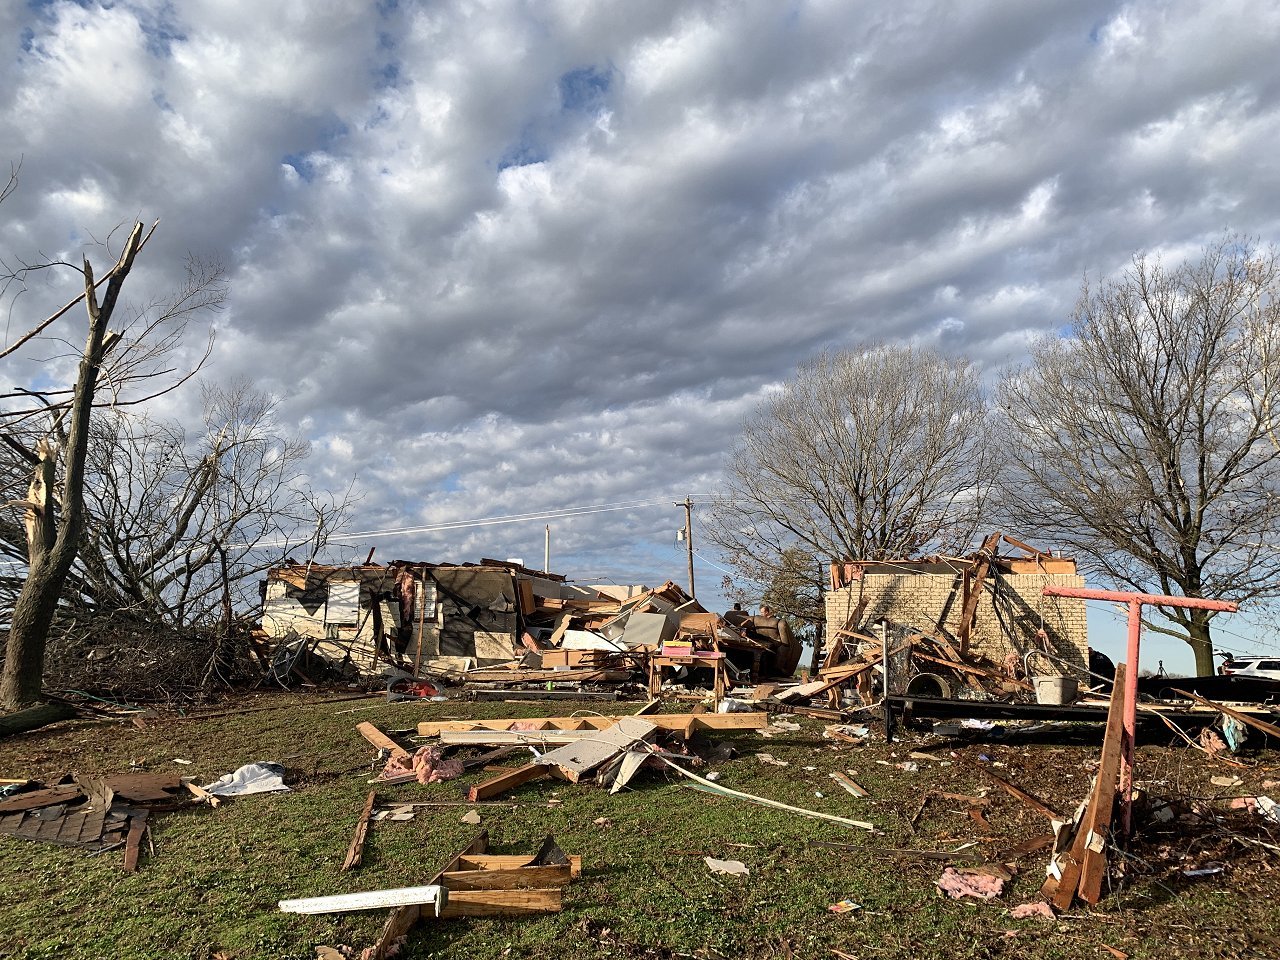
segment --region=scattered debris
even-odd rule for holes
[[[549,836],[536,855],[489,855],[488,832],[483,830],[471,843],[451,859],[424,885],[410,889],[417,892],[385,891],[346,895],[350,898],[392,896],[401,902],[392,911],[376,944],[360,953],[361,960],[387,960],[397,953],[412,928],[420,921],[475,916],[512,916],[558,912],[562,909],[562,889],[581,874],[581,857],[566,856]],[[365,909],[359,906],[337,909]]]
[[[366,839],[373,810],[376,800],[376,795],[374,791],[370,791],[357,823],[355,831],[345,859],[340,869],[344,871],[358,867],[362,860],[364,843]]]
[[[708,856],[703,858],[712,874],[745,876],[750,874],[750,870],[742,861],[732,860],[720,860]]]
[[[462,816],[461,822],[466,824],[478,826],[481,822],[481,814],[476,810],[471,810]]]
[[[777,759],[770,754],[761,752],[756,754],[757,759],[766,764],[781,767],[786,767],[790,765],[788,761],[782,761]]]
[[[965,868],[946,867],[936,883],[937,887],[953,899],[961,899],[967,896],[982,899],[992,899],[1000,895],[1004,888],[1005,878],[988,873]]]
[[[285,784],[283,778],[286,769],[281,765],[271,762],[258,762],[242,766],[235,771],[202,788],[207,793],[219,797],[252,795],[262,793],[287,792],[291,789]]]
[[[130,773],[97,778],[68,776],[50,787],[36,781],[10,782],[12,788],[0,801],[0,833],[19,838],[81,847],[95,854],[124,846],[124,868],[127,873],[137,870],[142,841],[148,833],[148,823],[151,812],[176,809],[195,800],[182,791],[188,786],[177,775]]]
[[[1040,900],[1018,905],[1011,909],[1011,916],[1015,919],[1023,919],[1040,918],[1050,920],[1056,920],[1056,915],[1052,907],[1048,902]]]
[[[862,909],[862,905],[846,898],[832,904],[827,908],[829,912],[840,914],[844,914],[858,911]]]

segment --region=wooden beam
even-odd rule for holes
[[[1280,740],[1280,727],[1201,697],[1194,693],[1184,691],[1174,688],[1173,692],[1190,699],[1199,704],[1216,710],[1264,733]]]
[[[1109,833],[1116,800],[1123,734],[1126,664],[1117,664],[1111,706],[1109,710],[1100,762],[1089,807],[1082,822],[1081,866],[1079,889],[1080,898],[1091,905],[1099,901],[1107,864],[1105,846]]]
[[[537,725],[544,729],[577,730],[589,729],[604,730],[612,727],[627,717],[615,715],[611,716],[512,718],[489,720],[439,721],[418,723],[419,736],[435,736],[446,730],[457,731],[487,730],[506,731],[516,724]],[[762,729],[767,727],[769,722],[766,716],[756,713],[708,714],[645,714],[643,719],[664,730],[685,730],[692,722],[695,728],[720,731]]]
[[[440,915],[443,919],[474,916],[508,916],[559,912],[562,908],[562,897],[560,888],[544,889],[493,891],[451,891]]]
[[[513,745],[565,745],[584,738],[599,736],[601,731],[595,729],[575,731],[563,730],[509,731],[483,729],[467,731],[442,731],[439,735],[440,743],[444,745],[500,746]]]
[[[389,750],[393,759],[406,759],[411,756],[409,752],[403,748],[373,724],[369,722],[358,723],[356,729],[368,742],[378,748]]]
[[[146,817],[145,813],[141,815],[134,815],[129,818],[129,828],[126,841],[123,870],[127,873],[133,873],[137,870],[141,839],[146,827]]]
[[[969,593],[964,599],[957,631],[960,656],[966,655],[979,604],[983,595],[983,586],[1002,535],[998,530],[985,539],[979,551],[979,557],[974,566],[970,583]]]
[[[1012,679],[995,671],[965,663],[952,662],[942,658],[922,653],[917,649],[912,652],[913,657],[946,666],[956,670],[986,677],[1004,683],[1010,683],[1030,691],[1034,691],[1034,687],[1026,682]]]
[[[487,868],[456,870],[444,873],[443,881],[452,895],[454,891],[475,890],[543,889],[567,885],[571,879],[571,868],[569,864],[562,865],[526,866],[507,868]]]
[[[996,774],[987,768],[954,753],[953,758],[968,768],[979,771],[992,780],[1009,794],[1043,815],[1051,821],[1063,821],[1067,819],[1038,798]]]
[[[548,766],[537,763],[531,763],[471,787],[468,791],[468,799],[473,802],[502,794],[523,784],[550,774],[551,770]]]
[[[363,849],[370,823],[370,819],[376,800],[376,791],[369,791],[365,804],[359,818],[343,864],[339,870],[346,871],[358,867],[362,861]]]
[[[487,854],[468,854],[458,858],[458,866],[454,869],[510,869],[531,866],[536,858],[534,855],[499,855]],[[568,855],[572,878],[580,878],[583,858],[579,855]]]
[[[187,778],[183,778],[181,782],[184,787],[197,798],[203,802],[207,803],[212,807],[218,807],[222,802],[221,798],[206,791]]]

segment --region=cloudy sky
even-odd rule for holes
[[[222,260],[232,283],[207,375],[219,381],[242,375],[282,396],[285,419],[314,442],[313,481],[338,489],[354,475],[364,495],[350,529],[370,531],[642,501],[639,506],[552,520],[553,568],[580,579],[683,580],[676,499],[710,494],[741,417],[812,354],[875,339],[919,342],[972,358],[993,375],[1021,358],[1030,339],[1062,328],[1083,275],[1114,272],[1139,248],[1180,257],[1226,229],[1280,239],[1280,6],[1239,2],[763,2],[747,3],[280,0],[17,1],[0,5],[0,161],[21,160],[20,188],[0,209],[0,255],[73,257],[122,221],[162,219],[129,290],[140,301],[175,284],[187,252]],[[361,540],[350,552],[440,560],[514,556],[541,565],[544,520]],[[67,293],[61,278],[20,298],[6,322],[15,330]],[[718,586],[720,558],[705,550],[700,583]]]

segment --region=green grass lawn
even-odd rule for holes
[[[403,956],[481,958],[694,957],[708,958],[833,957],[832,948],[858,958],[1112,957],[1106,946],[1135,958],[1280,958],[1280,857],[1224,839],[1219,830],[1170,828],[1133,846],[1134,881],[1091,911],[1080,909],[1053,922],[1012,920],[1010,907],[1032,899],[1044,876],[1045,853],[1026,856],[1002,898],[990,902],[950,901],[934,888],[943,863],[886,851],[892,848],[942,851],[976,839],[980,853],[994,857],[1045,831],[1047,820],[992,786],[980,772],[922,760],[916,773],[896,767],[914,749],[990,756],[1002,773],[1066,811],[1084,797],[1099,743],[1086,738],[1067,744],[984,742],[958,745],[911,732],[896,744],[834,745],[816,721],[801,720],[802,729],[766,739],[754,732],[714,738],[738,749],[737,758],[712,764],[725,785],[800,806],[875,823],[875,835],[691,790],[655,771],[642,771],[623,794],[546,779],[509,793],[516,806],[479,806],[494,853],[531,853],[550,832],[565,851],[584,856],[584,875],[566,889],[563,913],[531,918],[463,919],[419,925]],[[137,769],[194,776],[202,784],[255,759],[284,762],[293,793],[233,799],[216,810],[201,806],[152,817],[155,856],[144,853],[138,874],[123,874],[120,850],[100,854],[0,837],[0,955],[27,958],[217,958],[243,960],[314,957],[315,945],[365,947],[376,941],[386,911],[312,917],[280,914],[277,900],[420,884],[477,831],[459,821],[467,806],[422,808],[412,821],[374,823],[361,869],[338,872],[365,796],[372,750],[353,728],[368,719],[387,731],[407,730],[426,718],[563,715],[599,704],[352,704],[282,694],[288,709],[209,719],[157,719],[144,730],[122,722],[77,721],[0,742],[0,777],[54,777],[66,772],[101,774]],[[1257,791],[1278,773],[1275,752],[1253,753],[1242,786],[1225,790],[1209,780],[1228,771],[1205,756],[1161,743],[1140,750],[1139,778],[1163,793],[1204,799]],[[479,772],[447,784],[379,787],[384,800],[460,800],[463,787],[489,776]],[[957,801],[933,800],[913,829],[909,821],[929,789],[989,797],[986,832]],[[711,875],[702,857],[742,860],[752,871],[747,878]],[[848,771],[873,797],[857,800],[828,779],[833,770]],[[1227,865],[1216,877],[1188,881],[1177,870],[1214,860]],[[863,907],[839,916],[826,907],[848,897]],[[754,754],[764,751],[789,764],[765,765]]]

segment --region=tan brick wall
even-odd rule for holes
[[[1034,635],[1042,626],[1049,636],[1050,648],[1065,660],[1083,666],[1087,663],[1088,641],[1085,600],[1041,596],[1042,587],[1051,583],[1064,586],[1084,587],[1084,579],[1077,575],[1019,574],[988,578],[976,614],[970,649],[998,663],[1011,652],[1021,656],[1032,646],[1039,647]],[[829,632],[841,628],[864,592],[869,599],[861,626],[886,617],[890,622],[929,632],[941,626],[948,635],[955,637],[962,606],[962,593],[958,577],[925,573],[904,573],[899,575],[867,574],[862,580],[826,595],[826,617]]]

